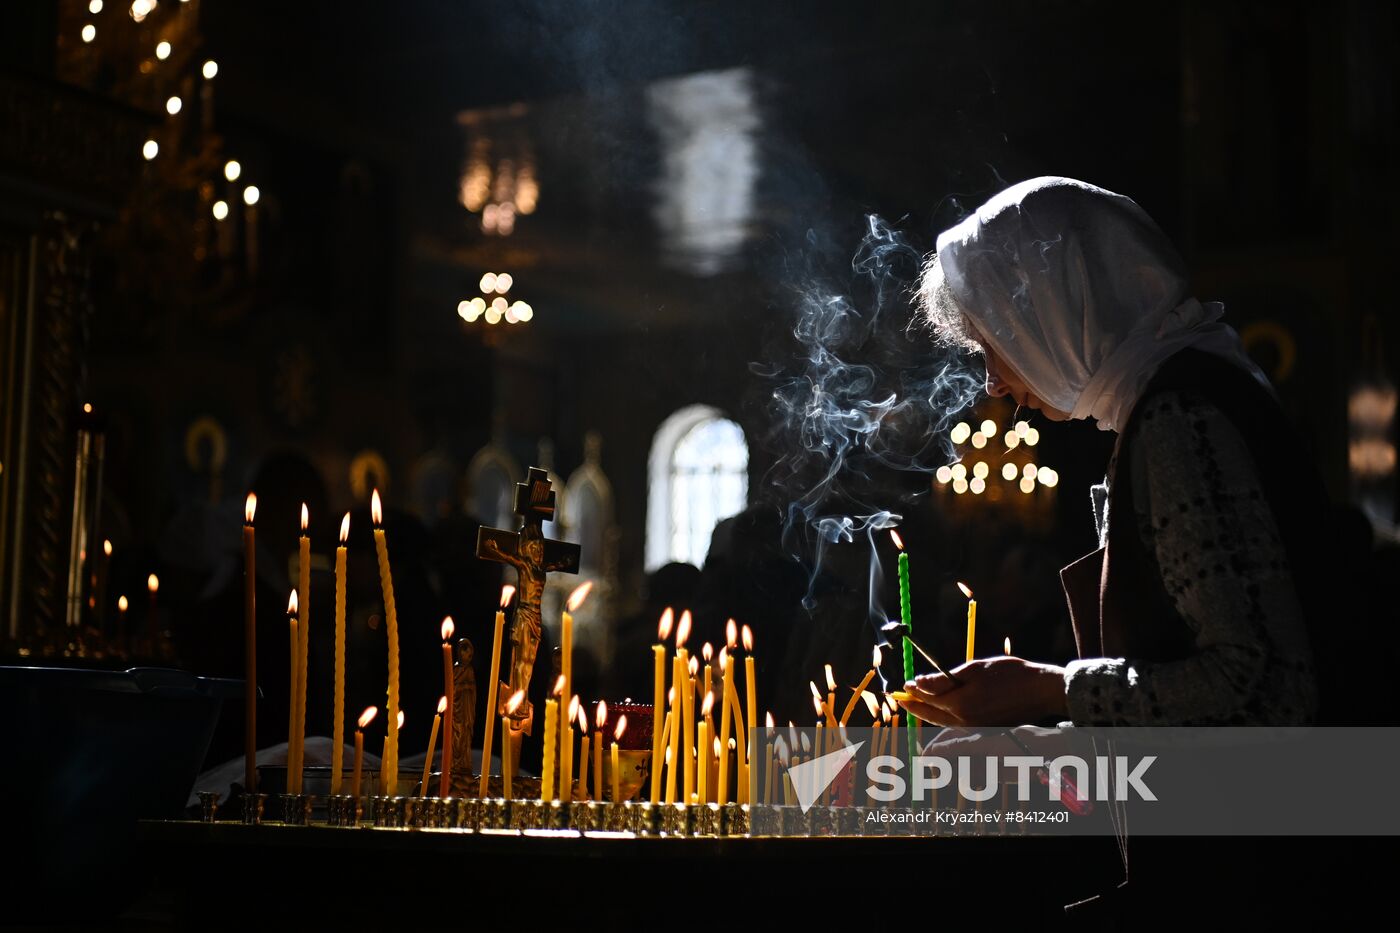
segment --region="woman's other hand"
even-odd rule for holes
[[[937,725],[964,727],[1020,725],[1054,716],[1067,718],[1064,671],[1062,667],[1006,656],[968,662],[952,671],[952,678],[939,674],[922,675],[907,682],[904,688],[910,699],[900,701],[903,708],[922,720]]]

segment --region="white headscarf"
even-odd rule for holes
[[[1147,383],[1167,358],[1187,346],[1218,355],[1244,368],[1268,388],[1268,380],[1244,352],[1235,330],[1219,322],[1224,307],[1216,302],[1203,304],[1190,295],[1183,261],[1165,235],[1136,203],[1124,196],[1069,178],[1039,177],[1009,187],[937,238],[937,256],[950,289],[993,351],[1009,364],[1039,398],[1076,419],[1093,417],[1101,430],[1120,430]]]

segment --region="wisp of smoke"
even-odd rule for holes
[[[850,264],[830,274],[823,270],[824,252],[815,233],[809,231],[799,277],[791,286],[796,296],[795,354],[783,370],[760,372],[774,381],[772,413],[783,453],[769,477],[787,503],[784,546],[808,567],[810,584],[803,606],[812,611],[817,580],[832,548],[851,543],[869,550],[869,620],[878,627],[886,621],[879,597],[883,577],[876,554],[876,533],[897,525],[903,519],[889,481],[891,471],[930,473],[954,456],[946,431],[953,418],[977,398],[984,378],[948,350],[936,347],[929,335],[910,321],[911,288],[922,254],[881,217],[869,215],[865,234]]]

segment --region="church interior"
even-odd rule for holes
[[[1107,916],[1223,902],[1245,911],[1285,909],[1276,889],[1336,875],[1336,891],[1377,880],[1358,840],[1134,840],[1143,866],[1125,888],[1127,857],[1106,838],[759,839],[760,748],[724,747],[718,730],[821,724],[915,733],[894,697],[918,673],[1003,654],[1061,665],[1077,656],[1059,571],[1098,545],[1089,488],[1103,481],[1117,438],[1088,420],[1060,422],[984,391],[984,360],[938,343],[916,297],[937,237],[1007,186],[1042,175],[1075,178],[1133,198],[1179,249],[1200,300],[1217,301],[1298,433],[1282,469],[1318,473],[1335,512],[1338,609],[1329,637],[1345,650],[1395,663],[1396,479],[1397,14],[1388,3],[1022,2],[851,3],[516,0],[382,4],[232,0],[36,0],[6,8],[0,36],[0,699],[21,712],[1,770],[25,864],[4,871],[22,923],[112,930],[217,928],[230,917],[453,918],[617,919],[690,901],[753,919],[822,917],[840,893],[781,884],[851,865],[852,898],[886,889],[898,923],[953,915],[957,894],[907,888],[915,871],[1032,919],[1094,895]],[[618,754],[641,761],[634,800],[664,798],[676,751],[709,778],[715,824],[680,808],[683,841],[543,836],[482,827],[513,773],[545,807],[616,804]],[[1395,681],[1377,677],[1363,725],[1395,722]],[[533,906],[518,893],[557,874],[559,900]]]

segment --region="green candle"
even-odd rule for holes
[[[909,567],[909,559],[899,535],[891,528],[891,536],[899,549],[898,562],[901,619],[906,631],[912,633],[912,622],[910,602]],[[908,636],[903,636],[902,641],[904,674],[906,682],[915,676],[913,644]],[[907,747],[911,763],[916,753],[916,719],[912,713],[906,713]]]

